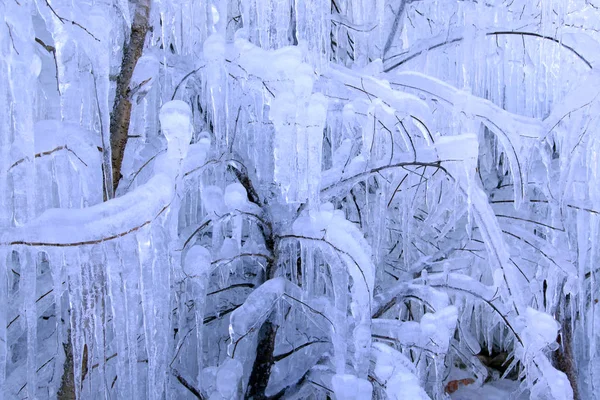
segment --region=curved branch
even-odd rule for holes
[[[481,300],[492,308],[494,312],[500,316],[509,330],[511,331],[518,342],[523,346],[525,346],[519,334],[515,330],[511,324],[506,316],[493,304],[493,302],[474,292],[466,289],[454,286],[447,284],[431,284],[432,287],[443,287],[447,289],[458,291],[472,296]]]
[[[174,92],[171,98],[171,100],[174,100],[176,95],[179,88],[183,83],[185,81],[192,75],[196,73],[201,69],[205,67],[205,65],[203,65],[193,70],[184,76],[176,86],[174,90]]]
[[[170,203],[163,207],[155,217],[150,220],[148,220],[141,224],[126,231],[121,232],[108,236],[97,239],[77,242],[62,243],[58,242],[43,242],[15,241],[4,243],[0,243],[0,245],[6,245],[11,246],[15,245],[34,246],[61,247],[71,247],[89,245],[97,244],[116,239],[125,236],[138,230],[150,224],[169,208]]]
[[[305,236],[290,234],[287,235],[279,236],[279,239],[293,239],[313,241],[323,242],[329,246],[337,252],[346,256],[354,263],[361,274],[368,292],[370,293],[371,289],[369,287],[368,282],[363,270],[360,266],[360,264],[356,261],[352,255],[336,246],[329,241],[323,238],[316,238]],[[369,297],[369,303],[372,301]]]
[[[276,362],[280,361],[285,358],[302,349],[311,345],[321,343],[329,343],[329,341],[321,340],[315,340],[313,341],[307,342],[285,353],[280,354],[273,357],[274,361]]]
[[[378,167],[373,168],[369,170],[358,173],[350,177],[342,179],[335,183],[329,185],[321,189],[321,192],[326,192],[342,184],[347,183],[350,181],[360,180],[363,177],[384,171],[389,169],[406,167],[407,166],[427,166],[436,168],[440,169],[445,172],[449,176],[451,176],[447,170],[441,164],[441,162],[446,161],[453,161],[451,160],[441,160],[433,162],[426,162],[412,161],[389,164]]]
[[[556,43],[574,54],[578,58],[585,63],[588,68],[593,69],[592,64],[582,55],[572,47],[563,43],[562,41],[554,37],[532,32],[506,31],[494,31],[485,33],[485,36],[516,35],[534,37],[544,40],[547,40]],[[391,66],[384,69],[384,72],[389,72],[397,68],[403,64],[423,54],[426,54],[428,51],[463,41],[465,37],[457,37],[452,39],[448,39],[444,41],[427,47],[427,48],[390,57],[388,60],[407,54],[405,57]]]
[[[88,164],[84,162],[82,158],[78,156],[75,152],[66,145],[62,145],[50,150],[35,154],[34,158],[39,158],[53,153],[61,150],[65,150],[69,152],[75,156],[83,165],[87,167],[89,165]],[[26,158],[22,158],[11,165],[8,170],[9,171],[13,168],[26,161],[28,159]]]

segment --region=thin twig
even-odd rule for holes
[[[204,400],[205,399],[198,389],[197,389],[184,378],[175,369],[172,369],[173,375],[177,378],[178,382],[179,382],[198,399]]]
[[[61,95],[60,86],[58,67],[58,63],[56,55],[56,48],[52,46],[46,44],[40,39],[36,37],[35,41],[39,44],[48,52],[52,54],[55,66],[56,71],[55,78],[56,76],[57,90],[59,94],[60,95]]]
[[[45,0],[46,5],[48,6],[51,11],[55,16],[62,23],[68,22],[78,27],[83,30],[95,40],[99,42],[100,42],[100,39],[99,39],[95,36],[87,29],[83,26],[77,22],[60,16],[51,5],[48,0]]]

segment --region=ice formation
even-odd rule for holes
[[[0,2],[0,358],[0,399],[57,398],[173,399],[178,398],[234,399],[241,398],[434,399],[479,397],[548,399],[597,398],[600,371],[597,287],[600,227],[600,193],[598,121],[599,13],[594,1],[517,1],[253,0],[243,1],[7,0]],[[111,124],[117,99],[125,99],[128,129],[121,171],[112,171]],[[132,37],[147,29],[142,51],[129,53]],[[149,7],[149,23],[140,30],[140,11]],[[114,194],[111,178],[122,176]]]

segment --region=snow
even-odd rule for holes
[[[528,398],[525,394],[517,395],[515,398],[515,393],[518,393],[518,385],[516,382],[507,380],[500,380],[502,381],[493,382],[479,387],[476,385],[461,386],[458,390],[450,395],[452,400],[469,400],[479,398],[479,399],[494,400],[505,400],[508,398],[518,400],[524,400]]]

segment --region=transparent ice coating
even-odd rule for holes
[[[600,152],[597,87],[599,19],[596,1],[513,1],[255,0],[241,1],[7,0],[0,3],[0,353],[0,398],[57,398],[65,372],[73,377],[72,395],[82,399],[243,398],[264,367],[264,394],[289,399],[398,397],[423,398],[521,397],[549,399],[594,398],[599,394],[597,285],[600,224]],[[126,94],[131,104],[130,124],[122,171],[111,171],[110,129],[116,85],[122,77],[123,55],[135,24],[136,7],[150,4],[149,31]],[[260,327],[267,319],[276,332],[266,364],[253,368],[256,357],[270,351],[257,347]],[[481,362],[507,353],[506,372],[496,371]],[[114,172],[123,175],[116,199],[106,186]],[[553,362],[558,354],[572,358],[576,371]]]

